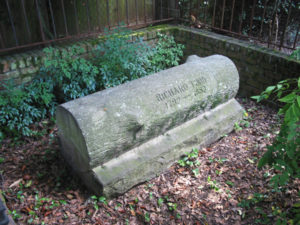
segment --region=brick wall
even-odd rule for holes
[[[289,58],[286,54],[263,47],[244,41],[207,31],[181,27],[173,28],[171,33],[175,36],[176,40],[186,46],[185,51],[185,57],[192,54],[196,54],[201,57],[208,56],[214,54],[219,54],[224,55],[232,59],[238,69],[240,77],[240,83],[239,96],[248,97],[259,94],[268,86],[275,84],[279,81],[287,78],[298,77],[300,76],[300,62]]]
[[[8,56],[0,57],[0,83],[6,80],[13,79],[17,85],[19,84],[28,82],[35,76],[39,69],[43,64],[43,60],[46,58],[42,50],[35,50],[33,51],[29,51],[25,53],[19,54],[15,54]],[[134,32],[132,36],[132,40],[135,40],[136,36],[143,37],[144,41],[145,41],[151,44],[155,41],[156,37],[156,33],[159,28],[156,29],[152,28],[145,31],[138,31]],[[84,50],[82,57],[90,57],[96,48],[97,39],[88,39],[90,40],[80,41],[75,44],[80,45]],[[60,44],[57,48],[61,50],[67,50],[73,44],[67,43],[69,44]],[[101,42],[101,38],[97,40]]]
[[[268,86],[275,84],[279,81],[288,78],[300,76],[300,62],[289,59],[288,55],[265,48],[257,46],[248,42],[217,34],[207,31],[175,26],[156,26],[158,27],[147,28],[136,32],[132,38],[138,35],[143,37],[145,41],[154,42],[156,38],[156,32],[158,31],[175,35],[176,41],[185,45],[185,57],[195,53],[201,57],[208,56],[214,54],[221,54],[226,56],[233,60],[239,71],[240,77],[240,84],[239,95],[246,97],[259,94]],[[0,81],[11,78],[15,79],[18,83],[29,81],[34,75],[42,64],[44,56],[43,52],[37,50],[26,53],[14,55],[7,57],[2,57],[0,61]],[[79,43],[85,50],[85,55],[89,56],[92,51],[95,47],[91,44],[96,40],[80,41]],[[65,45],[58,47],[67,49],[69,45]]]

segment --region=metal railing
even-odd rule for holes
[[[173,18],[170,11],[173,0],[78,0],[0,0],[0,51],[1,55],[25,48],[30,48],[64,40],[93,36],[103,32],[105,28],[110,29],[117,26],[124,26],[132,28],[139,28],[153,23],[171,21]]]
[[[243,38],[250,38],[259,41],[269,47],[275,47],[279,49],[284,48],[295,50],[299,42],[300,16],[300,1],[296,0],[212,0],[177,0],[177,6],[180,10],[180,20],[196,27],[207,27],[215,31]]]
[[[300,15],[300,1],[296,0],[176,0],[25,0],[1,0],[0,5],[0,55],[9,54],[13,51],[17,51],[38,46],[44,46],[51,43],[65,40],[83,38],[96,35],[103,32],[105,28],[110,29],[119,25],[134,28],[138,28],[159,22],[167,22],[176,19],[192,26],[209,28],[214,31],[242,38],[252,39],[262,43],[269,47],[285,48],[291,50],[295,49],[299,43]]]

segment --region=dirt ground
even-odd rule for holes
[[[274,224],[278,220],[288,220],[292,214],[292,205],[300,199],[297,194],[300,188],[299,179],[278,191],[273,190],[268,186],[274,170],[266,168],[257,170],[257,162],[278,131],[279,119],[274,110],[245,99],[238,99],[244,107],[248,115],[240,124],[235,126],[235,131],[223,137],[217,142],[208,147],[195,150],[189,157],[184,158],[158,177],[135,187],[123,195],[112,199],[106,199],[88,192],[68,166],[60,154],[56,128],[51,121],[43,121],[35,128],[39,130],[40,136],[36,138],[28,138],[22,141],[6,139],[1,147],[0,158],[1,190],[11,214],[17,224],[184,224],[203,224],[207,225],[226,224]]]

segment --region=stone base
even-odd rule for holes
[[[190,152],[193,148],[197,148],[209,145],[217,140],[223,135],[232,131],[235,123],[242,119],[243,109],[235,99],[231,100],[219,106],[208,112],[204,113],[197,117],[145,143],[140,146],[129,151],[107,162],[103,165],[95,168],[91,171],[88,177],[86,172],[82,177],[91,189],[98,194],[104,195],[108,197],[124,193],[137,184],[148,180],[158,175],[168,168],[186,152]]]

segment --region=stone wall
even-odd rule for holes
[[[239,95],[247,97],[261,93],[266,87],[274,84],[283,79],[293,77],[299,77],[300,73],[300,63],[294,60],[290,59],[288,55],[247,42],[208,31],[177,26],[156,26],[138,31],[133,35],[132,39],[137,35],[143,36],[145,41],[153,42],[156,38],[156,31],[168,33],[175,36],[176,41],[185,45],[185,56],[196,54],[201,57],[217,54],[225,55],[233,60],[239,70],[240,78],[240,86]],[[42,63],[44,56],[42,50],[37,50],[26,53],[13,55],[0,58],[0,81],[6,80],[10,78],[15,79],[17,83],[25,82],[29,81],[38,70]],[[79,43],[85,50],[85,55],[89,56],[94,48],[93,44],[96,40],[79,41]],[[62,44],[58,47],[67,49],[69,45]]]

